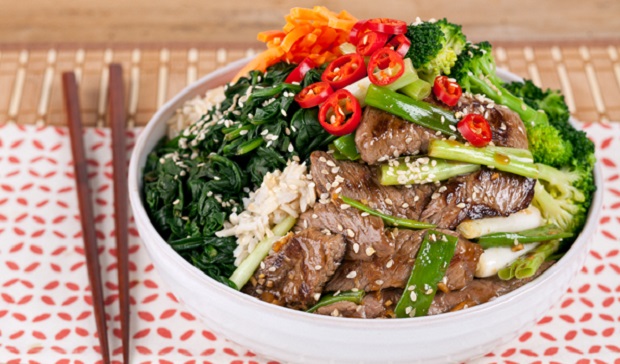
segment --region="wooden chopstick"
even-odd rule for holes
[[[97,329],[104,364],[110,364],[110,359],[102,280],[98,254],[98,249],[92,205],[89,188],[86,157],[83,139],[83,132],[77,83],[74,72],[64,72],[62,77],[64,100],[71,140],[74,167],[83,236],[85,248],[85,255],[92,295]]]
[[[129,330],[130,326],[129,303],[129,280],[128,235],[128,208],[127,204],[128,198],[127,170],[126,159],[126,118],[124,102],[125,94],[121,64],[110,64],[109,69],[109,121],[112,131],[113,164],[114,186],[115,227],[118,267],[118,271],[121,336],[123,348],[123,363],[129,363],[129,351],[130,343]]]

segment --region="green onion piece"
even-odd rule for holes
[[[291,216],[288,216],[275,226],[272,230],[274,237],[263,239],[255,248],[241,263],[233,273],[229,279],[235,284],[237,289],[240,290],[248,281],[260,264],[260,263],[267,255],[271,249],[274,243],[291,230],[296,223],[297,219]]]
[[[399,227],[413,229],[424,229],[431,228],[435,227],[435,225],[414,220],[392,216],[380,212],[370,208],[362,203],[353,199],[340,195],[338,196],[344,203],[349,205],[362,211],[374,216],[381,217],[384,221],[387,224],[394,227]]]
[[[458,238],[454,236],[444,234],[430,229],[426,234],[422,242],[414,263],[410,277],[399,301],[394,311],[397,318],[425,316],[434,298],[438,284],[443,278],[456,249]]]
[[[410,58],[404,58],[404,70],[402,75],[392,83],[385,86],[384,87],[390,90],[394,91],[402,88],[414,82],[419,79],[419,78]]]
[[[353,302],[359,305],[366,293],[362,290],[356,291],[348,291],[342,292],[336,296],[333,294],[329,294],[322,297],[316,304],[305,312],[311,313],[322,307],[327,306],[334,303],[342,301],[346,301]]]
[[[328,145],[328,149],[331,151],[332,151],[332,156],[334,159],[339,161],[344,160],[349,160],[349,158],[342,154],[336,147],[336,146],[332,143]]]
[[[400,92],[416,100],[422,100],[426,98],[431,95],[432,85],[428,82],[421,79],[417,79],[411,83],[399,89],[399,93]]]
[[[366,94],[365,102],[366,104],[390,113],[417,124],[440,132],[447,135],[456,135],[456,128],[455,126],[458,121],[452,112],[430,104],[423,101],[419,101],[391,90],[374,85],[370,85]],[[452,126],[454,130],[450,128]]]
[[[170,241],[169,244],[175,251],[180,252],[197,248],[203,245],[205,238],[203,237],[192,237]]]
[[[498,273],[499,278],[503,280],[509,280],[513,278],[522,279],[531,277],[536,273],[544,261],[555,252],[558,250],[560,244],[560,240],[551,240],[543,243],[525,255],[518,258],[507,267],[500,269]]]
[[[526,163],[513,158],[508,154],[504,154],[497,151],[493,148],[485,147],[480,148],[466,145],[457,141],[449,140],[436,140],[431,140],[428,152],[429,156],[462,162],[477,164],[492,167],[501,171],[513,173],[522,176],[532,178],[537,178],[539,173],[537,167],[531,163]]]
[[[470,173],[480,169],[480,165],[450,161],[443,159],[439,159],[424,157],[417,158],[408,157],[397,159],[398,164],[394,161],[381,165],[380,183],[383,185],[397,185],[420,184],[445,180],[455,176]],[[421,167],[426,167],[423,171]]]
[[[360,154],[357,150],[355,142],[355,134],[351,133],[340,137],[336,139],[333,143],[335,147],[340,153],[340,154],[344,156],[350,160],[356,160],[360,158]]]
[[[257,138],[253,139],[243,143],[243,144],[239,145],[236,152],[236,155],[241,155],[246,154],[257,148],[263,144],[264,140],[261,136]]]
[[[523,243],[532,243],[550,240],[567,238],[573,236],[573,234],[569,232],[565,232],[554,224],[550,224],[539,227],[518,232],[501,232],[484,235],[479,238],[478,241],[482,248],[486,249],[492,247],[496,247],[503,246],[510,247],[516,244]]]

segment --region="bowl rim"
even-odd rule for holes
[[[162,120],[165,114],[176,105],[198,95],[197,91],[203,84],[243,66],[254,57],[245,57],[204,76],[187,86],[159,108],[141,132],[132,151],[129,169],[129,197],[135,221],[143,221],[147,234],[140,239],[144,245],[155,245],[159,253],[164,254],[173,264],[185,266],[184,272],[190,275],[202,285],[229,299],[242,300],[247,309],[255,310],[280,316],[284,315],[293,320],[315,325],[326,324],[335,324],[343,328],[359,329],[364,328],[404,328],[408,326],[417,327],[440,324],[446,321],[457,320],[461,317],[484,313],[490,310],[500,309],[512,302],[528,296],[531,291],[563,272],[563,268],[583,249],[589,250],[588,243],[595,233],[602,204],[603,181],[600,160],[596,162],[594,172],[596,189],[585,225],[577,238],[565,255],[540,276],[533,281],[507,294],[480,305],[463,310],[405,320],[363,320],[352,318],[334,317],[307,313],[267,303],[229,287],[208,276],[185,260],[167,244],[155,229],[144,208],[141,189],[143,165],[138,165],[141,155],[152,152],[144,150],[148,139],[157,125],[168,120]],[[524,78],[498,67],[498,75],[507,80],[521,80]],[[576,120],[572,116],[570,122],[577,127]]]

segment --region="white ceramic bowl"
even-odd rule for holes
[[[129,175],[130,200],[138,230],[157,271],[175,295],[212,330],[258,354],[285,362],[306,363],[433,363],[458,362],[486,354],[495,347],[511,340],[531,326],[565,293],[571,281],[583,264],[589,247],[589,241],[596,229],[601,202],[602,180],[599,166],[594,170],[598,189],[584,230],[564,257],[536,280],[513,292],[488,303],[461,311],[428,317],[394,320],[362,320],[313,315],[268,304],[229,288],[208,277],[177,254],[159,235],[151,223],[144,208],[141,194],[142,172],[147,156],[166,131],[166,122],[185,101],[227,82],[249,60],[245,59],[233,63],[204,77],[186,88],[161,108],[154,116],[141,134],[132,154]],[[501,70],[498,74],[506,80],[519,80],[517,76]]]

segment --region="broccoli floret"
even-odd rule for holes
[[[450,23],[445,19],[434,22],[423,22],[419,24],[409,26],[406,34],[412,44],[406,56],[411,59],[414,66],[420,77],[426,81],[433,82],[436,76],[443,74],[450,74],[450,70],[454,65],[458,56],[466,45],[466,38],[461,30],[461,26]]]
[[[451,76],[457,79],[463,89],[470,92],[484,95],[499,104],[504,105],[519,114],[525,125],[530,149],[536,162],[554,166],[562,166],[569,162],[573,154],[573,149],[569,141],[562,138],[559,131],[549,121],[545,112],[539,110],[537,105],[533,107],[503,86],[503,82],[496,74],[496,65],[492,53],[492,45],[486,41],[476,44],[468,44],[458,58],[451,72]],[[540,95],[534,93],[531,97],[539,97]]]
[[[543,216],[548,222],[556,225],[566,231],[578,235],[586,221],[588,211],[592,201],[592,193],[595,189],[592,171],[592,165],[582,165],[575,168],[567,168],[557,169],[553,167],[539,164],[539,183],[535,186],[534,204],[540,209]]]

